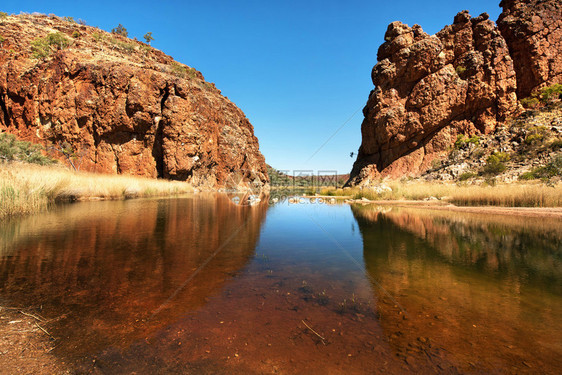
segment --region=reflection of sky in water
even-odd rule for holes
[[[362,243],[360,234],[351,230],[355,223],[348,205],[304,204],[279,204],[269,209],[265,225],[262,230],[259,248],[264,247],[274,254],[278,252],[284,257],[316,258],[320,255],[325,255],[334,259],[339,259],[345,257],[338,248],[334,241],[345,247],[356,259],[361,260]]]

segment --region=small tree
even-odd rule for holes
[[[113,28],[111,32],[115,34],[122,35],[120,36],[128,37],[128,32],[126,28],[121,24],[120,24],[115,28]]]
[[[146,43],[150,45],[152,43],[150,42],[154,40],[154,38],[152,36],[152,32],[147,32],[144,36],[144,38],[146,42]]]
[[[46,38],[46,42],[47,42],[49,46],[54,46],[56,50],[57,49],[63,49],[69,46],[70,45],[70,41],[60,32],[55,32],[57,33],[50,33]]]

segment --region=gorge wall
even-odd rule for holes
[[[0,23],[0,130],[15,134],[18,138],[45,145],[49,153],[63,161],[71,162],[81,170],[108,173],[118,173],[190,181],[194,186],[243,188],[253,184],[263,185],[268,182],[265,162],[252,126],[244,114],[211,83],[206,82],[199,71],[176,62],[170,57],[141,42],[53,16],[35,15],[6,16]]]
[[[410,27],[398,21],[389,25],[383,42],[378,51],[377,62],[372,71],[372,80],[375,87],[371,92],[364,110],[364,119],[361,126],[362,140],[357,159],[353,167],[348,185],[366,185],[384,177],[415,176],[430,168],[432,161],[444,157],[459,135],[489,134],[521,109],[517,101],[545,85],[562,82],[561,68],[562,58],[561,6],[558,0],[503,0],[503,11],[496,26],[485,13],[473,19],[466,10],[454,16],[454,22],[431,37],[418,25]]]
[[[562,50],[562,2],[554,0],[504,0],[499,4],[504,8],[497,21],[498,27],[507,42],[513,60],[517,78],[517,93],[520,98],[528,97],[535,89],[549,84],[562,82],[562,60],[561,56]]]

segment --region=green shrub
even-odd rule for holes
[[[544,139],[546,131],[546,127],[542,126],[534,126],[529,130],[529,134],[527,135],[525,139],[525,144],[530,145],[538,143]]]
[[[538,178],[545,179],[549,179],[556,176],[562,176],[562,155],[559,155],[545,165],[537,168],[533,170],[533,174]]]
[[[116,46],[120,49],[130,53],[134,51],[136,49],[134,44],[132,43],[123,42],[114,40],[111,41],[114,41]]]
[[[505,171],[506,167],[503,163],[500,157],[495,154],[491,155],[487,158],[486,163],[483,169],[484,174],[489,175],[496,175],[504,171]]]
[[[152,49],[153,48],[148,45],[141,45],[139,46],[141,51],[145,53],[147,53],[151,51]]]
[[[76,22],[73,17],[70,17],[66,16],[62,18],[64,19],[63,20],[68,22],[75,23],[76,23]]]
[[[475,135],[473,136],[472,137],[468,139],[468,143],[474,144],[475,145],[479,145],[480,139],[480,137]]]
[[[38,38],[40,39],[35,39],[31,44],[32,53],[32,57],[37,59],[44,58],[48,56],[50,52],[50,47],[47,42],[44,38]]]
[[[459,134],[458,133],[457,138],[454,144],[454,148],[458,150],[459,149],[466,144],[465,134]]]
[[[435,159],[431,161],[431,168],[435,170],[437,170],[442,167],[443,163],[442,160],[438,159]]]
[[[466,72],[466,67],[465,67],[461,65],[460,65],[455,68],[456,73],[460,76],[464,73]]]
[[[102,33],[98,32],[94,32],[93,31],[92,36],[96,42],[99,42],[104,39],[104,35]]]
[[[463,172],[458,178],[459,181],[465,181],[476,176],[476,174],[472,172]]]
[[[559,98],[562,94],[562,84],[555,84],[544,88],[540,90],[540,96],[542,101],[544,102],[548,102],[553,99]]]
[[[538,98],[534,97],[530,97],[520,100],[521,105],[525,108],[528,109],[533,109],[537,108],[540,102]]]
[[[494,151],[493,156],[497,157],[500,162],[506,162],[510,160],[511,160],[511,156],[508,153],[504,152],[495,152]]]
[[[529,172],[526,172],[517,177],[521,180],[541,179],[545,180],[549,180],[554,177],[561,176],[562,178],[562,155],[558,155],[545,165],[540,167],[534,168]]]
[[[176,62],[172,62],[171,67],[170,65],[172,73],[177,76],[183,78],[187,75],[187,71],[186,67]]]
[[[480,137],[475,135],[467,139],[465,135],[463,134],[458,134],[454,146],[455,149],[459,149],[464,147],[465,145],[470,144],[479,145],[480,139]]]
[[[126,28],[121,24],[120,23],[117,27],[112,29],[111,32],[115,34],[122,35],[120,36],[128,37],[128,32]]]
[[[55,48],[60,49],[67,48],[70,44],[69,40],[62,33],[58,32],[54,33],[50,33],[46,38],[47,43],[51,46],[55,46]]]
[[[530,96],[521,100],[521,104],[526,108],[531,109],[535,109],[538,107],[549,103],[553,100],[562,97],[562,84],[556,84],[542,88],[537,92],[534,93]]]
[[[56,49],[62,49],[68,47],[70,44],[69,40],[60,32],[51,33],[45,37],[36,39],[31,43],[32,53],[32,58],[43,58],[48,56],[53,48]]]
[[[46,165],[55,163],[56,161],[45,156],[40,152],[44,149],[42,146],[33,144],[29,142],[17,140],[14,135],[6,133],[0,133],[0,159],[6,161],[21,161],[35,164]]]
[[[520,175],[519,175],[518,179],[521,180],[532,180],[536,178],[533,172],[531,171],[527,171],[529,172],[525,172]]]
[[[536,134],[531,134],[526,137],[525,139],[525,143],[529,145],[540,142],[544,137],[544,135],[539,133],[534,133]]]
[[[72,34],[72,37],[75,38],[79,38],[81,35],[78,31],[74,31]]]
[[[5,19],[6,17],[7,19],[8,14],[5,12],[0,12],[0,21]]]
[[[2,47],[5,40],[5,38],[1,36],[0,37],[0,47]]]

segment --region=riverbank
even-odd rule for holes
[[[370,204],[383,206],[402,207],[415,208],[419,209],[477,214],[490,215],[502,215],[550,218],[562,218],[562,207],[512,207],[490,206],[457,206],[439,201],[417,201],[405,200],[401,201],[361,200],[352,200],[347,203]]]
[[[49,336],[48,331],[41,325],[45,325],[42,318],[35,314],[27,312],[19,308],[2,306],[0,302],[0,367],[3,373],[10,374],[64,374],[71,373],[65,368],[65,364],[60,362],[52,353],[57,344],[56,339]]]
[[[63,201],[121,199],[173,195],[194,192],[193,186],[185,182],[153,179],[120,175],[109,175],[79,172],[74,172],[60,166],[41,166],[24,163],[14,162],[0,164],[0,218],[36,212],[46,209],[49,205]]]
[[[562,183],[548,185],[539,181],[527,182],[500,183],[492,185],[484,183],[480,184],[437,182],[411,181],[402,182],[398,181],[388,181],[375,186],[359,188],[360,187],[337,189],[322,189],[318,191],[313,190],[309,192],[311,196],[322,197],[331,197],[353,201],[359,200],[364,201],[386,202],[395,201],[399,203],[406,201],[416,201],[421,202],[436,201],[442,204],[452,204],[456,206],[487,206],[510,207],[562,207]]]

